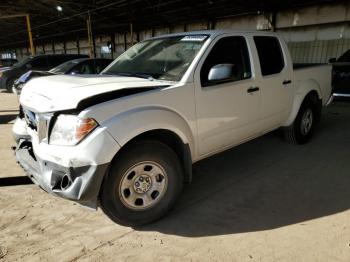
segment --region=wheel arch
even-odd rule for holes
[[[291,125],[294,121],[299,111],[301,106],[306,100],[311,99],[317,106],[320,112],[322,105],[322,95],[320,89],[320,88],[317,82],[311,79],[310,80],[304,81],[303,82],[299,87],[296,92],[292,106],[292,108],[288,118],[283,124],[284,127]]]
[[[153,140],[161,142],[165,144],[171,148],[175,152],[179,159],[183,167],[184,171],[184,180],[186,183],[190,183],[192,179],[192,158],[190,149],[189,144],[184,142],[177,134],[170,130],[164,129],[153,129],[155,130],[150,130],[140,134],[129,141],[124,145],[125,148],[134,143],[138,141],[145,140]]]
[[[108,120],[103,124],[121,147],[121,149],[116,153],[115,157],[117,156],[131,144],[140,140],[154,140],[162,142],[171,148],[178,156],[184,169],[185,178],[184,178],[185,182],[191,182],[192,176],[192,160],[194,157],[194,143],[193,132],[188,122],[179,114],[167,108],[151,107],[140,108],[127,111]]]

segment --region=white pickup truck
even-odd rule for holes
[[[331,97],[331,66],[325,65],[294,70],[290,55],[286,44],[278,34],[267,32],[244,32],[215,30],[173,34],[145,40],[132,47],[119,57],[98,76],[51,76],[35,79],[26,84],[20,98],[21,112],[12,130],[18,144],[15,152],[17,160],[34,182],[49,193],[78,202],[89,207],[101,206],[103,210],[113,221],[125,225],[138,225],[148,223],[160,218],[173,206],[181,191],[184,182],[190,182],[193,163],[279,128],[284,129],[286,139],[297,144],[306,143],[312,135],[316,123],[320,117],[321,109]]]

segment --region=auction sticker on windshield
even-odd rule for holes
[[[181,39],[180,41],[196,41],[201,42],[205,40],[205,38],[206,40],[208,36],[206,35],[189,35],[191,36],[186,36]]]

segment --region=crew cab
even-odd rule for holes
[[[278,34],[267,32],[241,32],[225,30],[180,33],[156,37],[141,42],[130,48],[105,69],[100,76],[77,76],[61,75],[38,78],[28,82],[24,87],[20,97],[21,113],[13,127],[13,132],[18,144],[15,152],[18,162],[27,172],[31,179],[47,192],[95,208],[99,205],[114,222],[131,226],[149,223],[165,215],[174,204],[181,191],[183,183],[191,181],[193,163],[279,128],[283,130],[288,141],[298,144],[309,142],[321,113],[321,108],[331,100],[331,65],[294,69],[286,43]]]

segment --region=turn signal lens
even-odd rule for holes
[[[90,118],[85,118],[87,119],[82,119],[80,120],[78,125],[77,126],[75,136],[77,141],[79,141],[82,139],[94,129],[96,128],[98,124],[97,123],[94,119]]]
[[[49,143],[55,145],[60,145],[71,146],[77,144],[98,126],[98,123],[94,119],[90,118],[84,118],[82,119],[75,115],[66,115],[62,114],[58,116],[56,121],[51,132]]]

